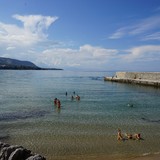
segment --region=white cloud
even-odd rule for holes
[[[133,36],[142,34],[151,31],[149,32],[154,32],[155,30],[159,30],[160,28],[160,16],[154,16],[144,19],[140,20],[142,21],[136,22],[135,23],[137,24],[131,24],[127,26],[119,28],[120,29],[116,29],[118,30],[110,36],[109,39],[117,39],[121,38],[125,36]]]
[[[80,47],[80,52],[88,54],[87,53],[93,54],[91,55],[95,58],[100,57],[110,57],[112,54],[112,56],[116,54],[117,52],[117,50],[113,49],[108,49],[101,47],[94,47],[90,45],[85,45]]]
[[[47,36],[47,34],[45,34],[45,30],[48,29],[49,26],[58,19],[58,17],[54,17],[37,15],[24,15],[26,16],[19,15],[15,14],[17,15],[13,15],[14,18],[22,22],[23,26],[24,27],[20,27],[17,25],[11,24],[7,24],[0,22],[0,44],[2,45],[6,45],[6,47],[13,46],[17,47],[21,47],[30,46],[42,41],[46,40]]]
[[[128,29],[129,28],[124,27],[119,29],[108,38],[110,39],[118,39],[124,36],[126,33]]]
[[[37,63],[42,63],[47,65],[50,64],[50,66],[55,66],[68,67],[79,66],[79,68],[84,67],[89,68],[101,66],[106,63],[110,60],[115,58],[117,56],[118,52],[117,50],[113,49],[108,49],[101,47],[96,47],[89,45],[82,45],[84,46],[80,46],[79,49],[63,48],[57,48],[45,50],[37,57]]]
[[[58,19],[58,17],[43,16],[41,15],[31,15],[23,16],[19,15],[15,14],[17,15],[13,15],[14,18],[21,21],[23,23],[24,27],[25,30],[35,34],[43,34],[41,35],[45,34],[43,32],[44,29],[48,29],[48,28],[52,23]]]
[[[148,35],[144,36],[142,39],[143,41],[154,40],[160,40],[160,32],[155,32],[155,33]]]
[[[124,56],[123,55],[123,59],[127,60],[128,61],[143,61],[141,62],[146,61],[160,61],[160,45],[145,45],[143,46],[135,47],[130,49],[126,51],[128,54]]]
[[[150,17],[141,21],[141,22],[136,25],[133,26],[133,31],[132,29],[129,33],[133,35],[143,33],[147,31],[153,30],[156,29],[160,29],[160,16],[152,16],[154,17]]]
[[[7,50],[14,50],[15,48],[16,47],[10,46],[5,49]]]

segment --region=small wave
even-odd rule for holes
[[[0,140],[4,140],[9,139],[9,135],[0,135]]]
[[[147,156],[151,154],[150,152],[148,153],[144,153],[141,155],[146,156]]]
[[[104,78],[102,77],[94,77],[90,76],[89,78],[92,80],[102,80]]]
[[[152,153],[148,152],[149,153],[143,153],[142,156],[155,155],[156,155],[160,154],[160,152],[156,152]]]
[[[141,119],[148,122],[156,123],[160,123],[160,120],[150,120],[152,119],[142,117]]]
[[[33,118],[37,118],[45,116],[48,112],[46,111],[41,111],[43,110],[37,111],[38,110],[33,110],[28,112],[24,111],[26,112],[19,111],[21,112],[8,113],[4,113],[0,114],[0,121],[8,121],[22,119]]]
[[[2,94],[1,96],[0,94],[0,100],[4,99],[3,98]]]

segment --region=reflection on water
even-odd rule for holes
[[[107,82],[103,82],[103,77],[112,73],[98,72],[76,72],[54,71],[0,71],[0,109],[0,138],[12,144],[21,145],[47,157],[48,160],[57,159],[66,159],[88,157],[106,157],[110,158],[117,157],[127,157],[141,155],[148,153],[152,153],[159,152],[160,144],[160,124],[159,126],[160,104],[160,90],[149,87],[143,87],[135,85],[123,84]],[[143,141],[128,140],[123,142],[117,142],[116,138],[117,134],[117,128],[121,128],[122,134],[129,133],[140,133],[144,139]],[[54,106],[53,100],[56,97],[61,100],[62,105],[60,109]],[[81,97],[80,101],[72,100],[71,97],[74,91]],[[66,95],[66,90],[68,94]]]

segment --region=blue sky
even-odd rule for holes
[[[90,70],[113,70],[136,71],[160,71],[160,0],[13,0],[0,0],[0,57],[6,57],[31,61],[37,65],[43,67],[53,67],[67,69]]]

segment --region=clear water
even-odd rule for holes
[[[133,157],[141,155],[160,153],[160,89],[135,85],[107,82],[103,82],[103,77],[107,75],[112,75],[115,73],[107,72],[82,72],[60,71],[2,71],[0,73],[0,140],[8,143],[21,145],[37,153],[44,155],[48,160],[57,159],[102,159],[101,157],[109,158],[113,159]],[[135,140],[127,140],[123,142],[118,142],[116,138],[118,128],[121,128],[122,133],[141,133],[144,140],[137,141]],[[61,109],[57,109],[53,103],[53,99],[56,97],[60,99],[62,105]],[[71,100],[74,91],[81,97],[81,101]],[[133,104],[133,107],[128,106],[128,104]],[[67,90],[68,96],[64,95]]]

